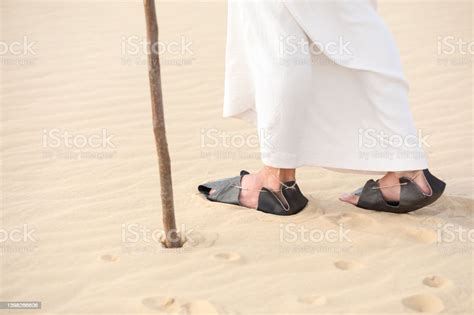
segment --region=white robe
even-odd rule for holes
[[[254,123],[258,128],[262,162],[267,165],[280,168],[294,168],[302,166],[318,166],[339,169],[380,172],[425,169],[427,162],[409,109],[408,96],[408,87],[403,74],[398,51],[391,34],[377,13],[373,0],[336,1],[264,0],[229,0],[226,57],[224,116],[240,118]],[[382,136],[377,141],[375,135]]]

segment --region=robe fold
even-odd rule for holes
[[[415,170],[427,168],[427,163],[420,138],[409,109],[408,88],[402,69],[398,50],[390,32],[378,14],[374,2],[369,0],[336,1],[262,0],[228,0],[228,11],[224,106],[223,117],[241,118],[256,125],[259,136],[262,163],[279,168],[294,168],[302,166],[317,166],[355,171],[372,172]]]

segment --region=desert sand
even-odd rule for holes
[[[15,49],[2,54],[1,111],[1,278],[0,301],[42,301],[42,310],[4,310],[6,314],[151,314],[158,313],[205,314],[394,314],[414,313],[473,314],[473,185],[472,54],[456,47],[452,52],[443,41],[461,40],[472,44],[472,1],[379,1],[379,10],[397,40],[411,89],[411,106],[417,127],[428,136],[430,169],[448,183],[446,193],[436,204],[410,214],[398,215],[365,211],[338,201],[338,194],[358,188],[369,176],[345,174],[315,167],[302,167],[297,176],[299,185],[311,201],[304,211],[292,217],[277,217],[233,206],[211,203],[197,194],[196,185],[211,179],[237,175],[240,169],[257,170],[260,164],[253,126],[238,120],[222,119],[226,2],[217,1],[159,1],[157,10],[163,47],[162,70],[168,141],[171,153],[177,223],[188,241],[181,250],[167,250],[160,247],[161,216],[158,169],[151,122],[150,102],[145,51],[138,45],[146,37],[142,1],[31,1],[5,0],[1,5],[2,43],[25,43],[32,45],[21,54]]]

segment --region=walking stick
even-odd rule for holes
[[[162,92],[161,82],[160,63],[158,49],[158,27],[154,0],[144,0],[148,46],[148,64],[149,82],[151,95],[152,113],[153,129],[159,165],[163,222],[165,234],[164,245],[168,248],[177,248],[182,246],[181,241],[177,233],[174,210],[172,182],[170,159],[166,136]]]

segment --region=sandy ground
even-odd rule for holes
[[[368,176],[337,173],[315,167],[301,169],[297,180],[311,203],[302,213],[291,217],[276,217],[238,207],[209,203],[198,195],[195,187],[205,180],[235,175],[242,168],[255,171],[260,165],[252,127],[240,121],[221,119],[223,85],[226,3],[214,1],[162,1],[158,7],[163,53],[163,83],[178,224],[189,239],[183,250],[162,250],[158,243],[161,225],[158,173],[151,122],[146,55],[137,45],[145,37],[144,14],[141,1],[1,1],[2,49],[8,44],[11,50],[2,54],[1,113],[1,172],[2,188],[0,301],[42,301],[42,310],[22,313],[99,314],[105,313],[282,314],[314,313],[395,314],[420,312],[454,314],[473,314],[473,196],[472,53],[443,44],[443,40],[472,43],[472,2],[382,1],[378,8],[397,39],[411,90],[412,109],[418,128],[430,137],[428,151],[432,171],[448,183],[446,194],[436,204],[409,215],[394,215],[364,211],[337,201],[339,194],[362,185]],[[33,45],[18,54],[16,42],[26,42]],[[248,142],[240,146],[242,137]]]

